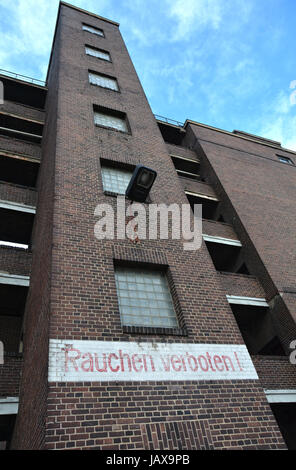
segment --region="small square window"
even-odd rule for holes
[[[177,328],[179,327],[170,292],[166,276],[164,272],[133,268],[116,267],[115,272],[115,276],[122,326],[129,326],[163,328]]]
[[[85,46],[85,50],[86,54],[97,58],[111,62],[111,58],[109,52],[99,49],[88,46]]]
[[[99,74],[94,72],[89,72],[89,80],[90,84],[98,86],[109,89],[115,91],[119,91],[118,83],[117,82],[116,78],[113,78],[103,74]]]
[[[94,105],[94,119],[95,125],[101,126],[113,129],[121,132],[128,133],[129,131],[127,120],[125,114],[121,112],[98,107]]]
[[[293,161],[290,158],[279,155],[277,155],[278,158],[280,162],[287,164],[294,165]]]
[[[132,172],[126,171],[121,169],[110,167],[102,167],[102,175],[103,187],[104,191],[108,191],[114,193],[124,195],[126,191],[128,185],[132,176]]]
[[[104,33],[103,30],[100,29],[86,24],[83,24],[82,27],[83,30],[99,36],[104,37]]]

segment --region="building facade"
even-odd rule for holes
[[[4,104],[0,106],[0,210],[1,214],[0,283],[2,302],[0,338],[4,346],[4,362],[0,367],[0,438],[2,448],[19,449],[291,449],[295,448],[296,388],[295,366],[290,360],[291,344],[296,338],[295,234],[296,153],[281,147],[280,143],[238,131],[228,132],[189,120],[182,124],[153,115],[116,23],[62,2],[59,9],[46,84],[1,71],[0,79],[4,86]],[[98,204],[107,204],[116,211],[117,196],[123,194],[134,169],[140,163],[157,171],[157,178],[145,207],[155,204],[202,204],[202,246],[194,251],[184,250],[183,239],[109,239],[99,240],[95,235]]]

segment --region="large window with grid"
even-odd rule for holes
[[[111,60],[110,54],[106,51],[105,51],[95,48],[89,46],[85,46],[85,50],[86,54],[97,58],[100,59],[105,60],[110,62]]]
[[[111,128],[123,132],[128,132],[128,129],[127,122],[123,114],[117,115],[112,112],[109,113],[101,110],[95,109],[94,114],[94,119],[95,125]]]
[[[120,169],[109,167],[102,167],[102,173],[103,187],[104,191],[107,191],[115,193],[124,195],[132,176],[132,172],[127,171]]]
[[[171,296],[166,276],[164,272],[132,268],[116,267],[115,272],[116,284],[122,325],[127,326],[173,328],[179,327]]]
[[[82,27],[83,30],[99,36],[104,37],[104,33],[103,30],[94,27],[86,24],[83,24]]]
[[[101,87],[110,89],[114,91],[119,91],[118,85],[116,79],[102,74],[100,74],[93,72],[89,72],[89,80],[90,84],[99,86]]]

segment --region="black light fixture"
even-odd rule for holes
[[[137,165],[135,169],[125,194],[127,198],[133,201],[141,202],[145,202],[153,185],[157,175],[156,171],[153,170],[142,165]]]

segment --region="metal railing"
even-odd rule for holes
[[[172,124],[177,126],[179,127],[183,127],[183,123],[179,121],[174,120],[169,118],[158,115],[155,114],[154,117],[158,120],[162,121],[168,124]]]
[[[23,81],[40,86],[44,87],[46,86],[46,82],[26,76],[12,72],[2,69],[0,69],[0,75],[4,75],[13,78]]]

